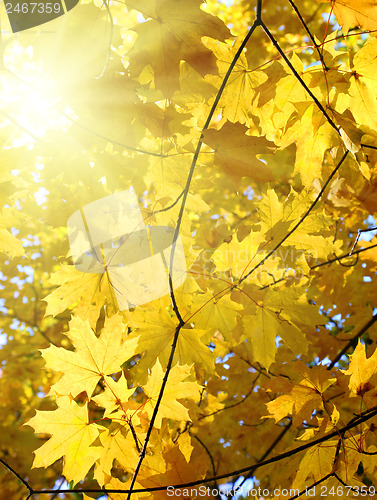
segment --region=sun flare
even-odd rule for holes
[[[45,135],[48,130],[67,127],[70,122],[61,106],[58,86],[43,69],[42,64],[33,60],[33,46],[24,48],[17,40],[6,46],[4,57],[4,66],[0,73],[0,127],[6,127],[13,124],[13,132],[5,147],[15,147],[23,145],[30,145]]]

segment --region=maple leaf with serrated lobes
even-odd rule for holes
[[[112,284],[110,283],[106,274],[94,273],[84,273],[79,271],[73,266],[63,265],[60,270],[52,274],[49,280],[49,284],[60,286],[41,300],[47,301],[46,315],[56,316],[72,306],[75,306],[74,314],[84,320],[88,319],[92,327],[95,328],[98,318],[101,306],[106,303],[109,307],[109,312],[115,311],[115,304],[117,304]]]
[[[230,338],[232,332],[237,322],[237,311],[243,308],[241,305],[232,301],[228,295],[220,296],[218,298],[214,298],[212,294],[208,293],[194,295],[193,306],[197,312],[194,312],[191,319],[194,323],[196,328],[202,329],[207,332],[205,338],[209,343],[212,336],[216,331],[220,331],[225,338]]]
[[[375,1],[371,0],[332,0],[332,5],[335,16],[338,22],[342,27],[342,31],[347,34],[350,28],[356,27],[360,27],[366,30],[373,31],[377,29],[377,5]],[[323,0],[315,0],[318,2],[323,2]]]
[[[116,382],[111,376],[104,376],[105,391],[91,399],[97,404],[105,409],[104,417],[108,417],[113,418],[114,416],[118,416],[118,411],[116,415],[112,413],[119,409],[119,416],[124,418],[126,408],[129,408],[127,403],[129,399],[136,390],[132,387],[130,390],[123,372],[120,377]]]
[[[203,131],[203,142],[211,147],[215,152],[215,165],[219,165],[225,171],[228,176],[237,178],[246,176],[256,182],[263,182],[275,180],[273,173],[266,163],[257,158],[257,154],[272,153],[275,148],[274,144],[263,137],[246,135],[247,127],[239,123],[226,122],[219,130],[211,129]]]
[[[32,467],[47,467],[63,456],[65,456],[63,473],[67,480],[76,483],[84,479],[89,469],[99,457],[101,448],[91,446],[99,434],[97,424],[89,424],[87,402],[82,407],[65,395],[56,400],[58,407],[55,411],[40,411],[25,424],[34,428],[35,432],[51,434],[51,438],[35,451],[35,459]]]
[[[255,315],[247,315],[242,318],[242,322],[244,333],[243,338],[250,338],[253,354],[253,358],[261,364],[264,368],[268,369],[274,361],[277,350],[276,341],[276,336],[280,336],[293,353],[306,353],[308,349],[308,341],[302,331],[294,324],[280,317],[274,310],[264,306],[259,306]]]
[[[61,395],[66,395],[70,394],[74,397],[85,390],[90,397],[99,381],[105,375],[109,375],[120,371],[122,364],[136,354],[137,338],[123,340],[126,328],[121,316],[117,315],[107,319],[99,337],[95,335],[87,322],[75,317],[69,323],[70,329],[66,334],[73,344],[75,352],[52,345],[48,348],[41,350],[42,355],[46,362],[46,367],[63,372],[61,379],[53,385],[50,392]]]
[[[286,416],[291,415],[293,428],[295,428],[304,421],[310,421],[312,414],[315,409],[323,409],[323,393],[332,385],[336,382],[336,378],[331,377],[329,371],[323,366],[316,366],[311,369],[307,367],[304,363],[298,360],[295,364],[295,370],[299,375],[299,383],[293,383],[283,380],[283,382],[286,393],[267,403],[266,404],[268,411],[271,414],[263,418],[273,418],[276,423]],[[270,390],[279,389],[280,380],[276,378],[268,384]]]
[[[253,123],[250,103],[254,94],[254,89],[257,84],[261,83],[260,75],[249,69],[245,52],[242,52],[233,69],[232,74],[226,85],[221,98],[222,116],[234,123],[237,122],[244,123],[248,126]],[[205,80],[218,87],[219,87],[229,68],[239,47],[237,42],[231,46],[225,43],[220,43],[216,40],[207,38],[203,40],[204,45],[213,51],[217,59],[217,63],[219,71],[219,75],[207,75]]]
[[[335,455],[337,451],[338,440],[330,440],[313,447],[306,451],[305,455],[301,461],[297,474],[292,485],[292,489],[297,488],[300,490],[306,487],[308,483],[320,481],[324,477],[331,472],[334,466],[335,459]]]
[[[149,473],[147,477],[139,477],[138,482],[144,488],[152,488],[157,486],[170,485],[189,482],[193,479],[203,478],[208,469],[208,460],[203,455],[197,456],[189,463],[182,451],[177,445],[170,445],[166,447],[162,454],[165,464],[166,472],[153,475]],[[168,498],[169,496],[166,491],[159,491],[155,492],[149,492],[148,496],[153,499],[160,500]],[[190,494],[190,498],[213,498],[207,490],[201,492],[200,497],[195,495],[194,493]],[[176,490],[176,496],[185,495],[185,489]]]
[[[112,424],[110,428],[105,430],[100,434],[99,438],[102,446],[98,463],[95,470],[94,477],[102,486],[105,484],[105,479],[106,475],[111,476],[111,471],[115,458],[126,472],[133,472],[139,460],[139,453],[137,450],[133,435],[125,424],[122,428],[117,424]],[[141,440],[145,437],[144,436],[141,436]]]
[[[158,360],[164,369],[167,365],[171,349],[171,345],[177,325],[175,320],[164,307],[160,307],[144,306],[143,310],[136,310],[130,313],[127,313],[128,325],[136,330],[132,332],[130,338],[138,337],[136,352],[144,355],[142,357],[132,369],[134,378],[141,384],[146,380],[147,372]],[[214,364],[216,357],[212,352],[201,340],[206,331],[183,327],[180,331],[174,358],[174,362],[178,362],[181,364],[193,364],[198,365],[209,374],[214,372]]]
[[[298,250],[305,251],[306,255],[311,255],[316,258],[321,258],[326,259],[329,255],[338,254],[342,243],[339,239],[334,242],[334,235],[322,236],[328,230],[330,218],[326,214],[317,212],[306,215],[307,210],[313,205],[314,193],[313,188],[308,188],[297,194],[292,188],[288,197],[282,203],[279,199],[276,192],[272,189],[268,189],[262,200],[259,203],[259,214],[260,218],[261,232],[265,234],[268,244],[263,246],[264,251],[268,251],[276,245],[276,243],[285,238],[288,232],[299,223],[297,229],[287,238],[282,242],[282,247],[291,246]]]
[[[294,143],[297,149],[296,153],[294,173],[298,173],[301,177],[303,185],[309,186],[314,179],[322,177],[323,160],[325,152],[331,148],[337,142],[338,136],[337,132],[331,127],[326,118],[318,109],[314,103],[294,103],[298,113],[298,117],[293,118],[291,126],[289,122],[280,141],[279,145],[284,148]]]
[[[177,400],[188,398],[198,402],[202,387],[197,382],[185,381],[190,375],[191,367],[187,365],[175,365],[171,370],[165,388],[154,425],[158,428],[161,428],[163,418],[167,418],[179,421],[186,421],[190,420],[187,408]],[[142,387],[148,399],[140,411],[146,412],[149,418],[151,418],[157,402],[161,387],[161,382],[164,376],[164,372],[158,360],[150,373],[147,384]]]
[[[17,256],[21,256],[25,254],[23,246],[23,242],[15,236],[8,229],[13,226],[16,227],[22,224],[24,224],[27,219],[27,216],[23,214],[23,213],[12,208],[8,207],[3,209],[0,213],[0,252],[4,252],[12,258]]]
[[[145,66],[151,65],[153,69],[156,88],[162,91],[164,97],[170,97],[179,87],[179,65],[181,60],[185,60],[202,76],[209,73],[217,74],[216,58],[213,53],[202,44],[201,37],[206,36],[224,41],[229,35],[229,31],[225,24],[217,18],[205,12],[200,8],[201,0],[145,0],[141,2],[133,0],[126,0],[125,4],[129,8],[135,9],[142,13],[147,21],[131,29],[138,34],[138,38],[128,55],[133,59],[129,69],[132,77],[138,76]]]
[[[350,361],[348,369],[343,373],[350,376],[349,385],[351,396],[358,396],[362,397],[365,404],[373,406],[376,404],[377,394],[377,348],[369,358],[366,357],[366,353],[365,346],[359,341],[354,352],[350,357]]]

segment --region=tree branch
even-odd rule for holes
[[[315,103],[333,129],[339,134],[339,130],[337,125],[336,125],[323,106],[317,98],[312,92],[306,84],[302,78],[293,66],[284,52],[276,40],[267,27],[262,21],[261,25],[266,34],[271,41],[294,75],[306,92],[311,98]]]
[[[289,500],[293,500],[307,493],[307,491],[315,487],[331,477],[335,476],[334,475],[334,473],[332,472],[328,474],[321,479],[312,484],[304,490],[302,491],[298,494],[290,498]]]
[[[235,476],[239,476],[275,462],[277,462],[295,455],[312,447],[327,441],[335,437],[343,436],[348,431],[376,416],[377,416],[377,406],[365,411],[351,419],[349,423],[340,429],[338,429],[319,438],[287,451],[269,459],[264,460],[250,466],[212,477],[180,484],[154,487],[129,490],[119,489],[86,489],[60,490],[60,493],[71,493],[71,494],[83,492],[104,493],[141,493],[159,491],[166,491],[169,486],[175,489],[186,488],[225,479]],[[35,494],[53,494],[57,490],[32,490],[33,492],[29,497]]]
[[[191,436],[193,437],[199,442],[206,452],[210,460],[214,478],[216,475],[216,470],[213,458],[208,448],[198,436],[194,435]],[[214,482],[214,487],[218,492],[219,488],[216,479]],[[218,493],[217,498],[220,500],[222,499]]]
[[[361,328],[359,332],[356,333],[338,354],[333,360],[327,368],[329,371],[351,347],[355,347],[359,338],[377,321],[377,314],[376,314]]]
[[[299,10],[295,4],[293,0],[288,0],[288,1],[293,9],[300,20],[313,44],[313,45],[316,49],[321,62],[325,71],[328,69],[324,61],[323,56],[315,39],[309,28],[307,23],[304,20]]]
[[[164,392],[165,388],[172,365],[180,331],[185,323],[179,311],[174,292],[172,278],[172,274],[176,245],[188,195],[192,179],[202,145],[203,131],[208,128],[229,78],[234,68],[246,45],[256,28],[262,24],[261,13],[262,0],[258,0],[256,18],[248,33],[236,53],[229,67],[220,87],[202,130],[195,152],[183,193],[181,205],[174,234],[170,258],[169,271],[169,293],[172,304],[173,310],[179,322],[175,332],[168,362],[159,394],[146,435],[138,463],[132,478],[128,495],[126,500],[130,500],[133,489],[139,472],[146,453],[146,450],[154,424]]]
[[[18,473],[6,462],[2,459],[0,457],[0,463],[10,471],[24,486],[28,489],[30,494],[32,494],[35,492],[34,491],[30,486],[27,481],[22,478],[19,473]]]
[[[268,254],[244,276],[238,281],[237,285],[238,285],[248,278],[251,274],[266,262],[276,251],[296,230],[304,221],[313,209],[322,196],[327,187],[331,180],[339,169],[343,163],[347,156],[349,151],[347,150],[343,155],[341,159],[328,178],[325,183],[320,192],[306,212],[296,224]]]

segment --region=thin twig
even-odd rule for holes
[[[306,92],[311,98],[315,103],[333,129],[339,134],[340,134],[338,127],[334,122],[318,99],[312,92],[299,74],[291,63],[286,55],[278,43],[265,24],[262,22],[262,26],[266,34],[269,38],[279,53],[294,75]]]
[[[256,463],[252,465],[216,476],[199,480],[167,486],[162,486],[147,488],[133,489],[132,493],[142,493],[158,491],[166,491],[169,486],[175,489],[186,488],[212,482],[231,477],[238,476],[248,473],[254,470],[291,457],[306,450],[340,435],[344,435],[348,431],[377,416],[377,407],[373,407],[352,418],[348,424],[341,428],[327,434],[319,438],[287,451],[268,459]],[[131,490],[119,489],[103,489],[86,489],[60,490],[61,493],[78,493],[82,492],[113,493],[131,493]],[[33,490],[33,494],[48,494],[55,493],[57,490]]]
[[[345,160],[349,152],[348,149],[343,155],[341,159],[328,178],[325,183],[321,190],[311,205],[305,213],[301,218],[295,225],[282,239],[259,263],[244,276],[241,278],[237,284],[238,285],[248,278],[249,276],[269,259],[276,251],[296,230],[304,221],[308,216],[319,201],[331,180],[339,169]]]
[[[190,434],[195,439],[199,442],[206,452],[210,460],[214,478],[216,475],[216,470],[214,461],[212,455],[209,450],[208,448],[198,436]],[[219,488],[216,479],[214,482],[214,487],[218,492],[219,490]],[[216,494],[217,498],[221,500],[221,498],[219,494]]]
[[[376,314],[360,329],[344,347],[333,360],[327,368],[329,370],[338,362],[343,355],[347,353],[347,352],[351,347],[355,347],[359,338],[377,321],[377,314]]]
[[[22,482],[25,487],[29,490],[29,491],[31,495],[34,491],[30,486],[27,481],[22,478],[19,473],[12,468],[7,462],[2,459],[0,459],[0,463],[10,471],[14,476],[18,478],[18,480]]]
[[[169,273],[169,293],[173,310],[179,322],[174,335],[168,362],[156,404],[148,428],[138,463],[132,478],[128,495],[126,500],[130,500],[132,492],[143,461],[145,456],[148,443],[164,392],[165,388],[172,365],[180,331],[185,323],[179,311],[174,292],[172,277],[175,251],[187,199],[192,179],[199,155],[202,145],[203,131],[208,128],[227,83],[230,76],[234,68],[246,45],[256,28],[261,25],[261,10],[262,0],[258,0],[257,12],[255,20],[248,33],[236,53],[229,67],[220,87],[202,130],[195,152],[185,186],[172,244],[172,248],[170,256]]]
[[[300,20],[313,44],[313,45],[316,49],[323,66],[326,71],[328,69],[324,61],[323,55],[319,49],[319,46],[310,30],[308,25],[303,18],[299,10],[295,4],[293,0],[288,0],[288,1]]]
[[[319,480],[307,487],[298,494],[290,498],[289,500],[293,500],[305,494],[307,494],[307,491],[309,491],[314,488],[318,485],[325,481],[331,477],[333,477],[335,474],[332,472],[331,472]]]

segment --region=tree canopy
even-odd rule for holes
[[[1,52],[1,170],[0,255],[1,409],[0,500],[53,498],[100,499],[229,498],[374,497],[377,486],[377,334],[375,213],[377,206],[377,3],[373,0],[206,0],[83,0],[68,13],[39,27],[12,34],[3,6]],[[119,218],[125,203],[131,209],[134,226]]]

